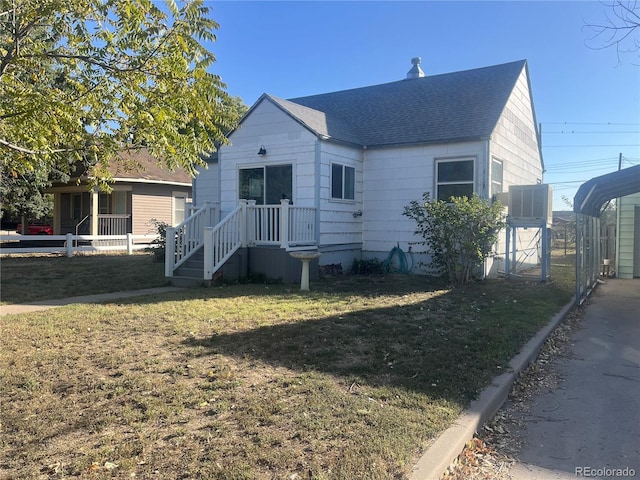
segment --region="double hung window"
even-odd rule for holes
[[[331,199],[351,200],[355,200],[355,168],[336,163],[331,163]]]
[[[503,193],[503,162],[496,159],[492,159],[491,168],[491,195],[492,197],[499,193]]]
[[[449,201],[451,197],[470,197],[474,194],[475,164],[474,159],[448,159],[446,160],[436,160],[436,193],[435,198],[438,200]]]

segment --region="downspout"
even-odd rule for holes
[[[320,191],[321,165],[322,155],[322,148],[321,139],[317,138],[315,145],[315,156],[314,160],[315,164],[315,207],[316,205],[315,214],[315,236],[316,246],[319,247],[320,245],[320,198],[321,200]]]
[[[490,200],[491,190],[490,192],[491,178],[490,180],[491,165],[492,159],[491,161],[490,144],[490,139],[485,140],[485,152],[486,158],[484,163],[483,161],[484,170],[483,191],[484,197]]]

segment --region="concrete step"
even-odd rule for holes
[[[204,253],[202,248],[190,257],[175,271],[175,275],[179,277],[186,277],[191,278],[202,279],[204,270]]]
[[[204,270],[202,265],[194,267],[189,267],[183,265],[177,269],[174,273],[178,276],[187,277],[191,278],[202,279],[203,277]]]
[[[176,287],[185,288],[189,288],[203,286],[208,286],[209,282],[208,282],[201,278],[197,278],[181,276],[174,276],[167,279],[170,284]]]

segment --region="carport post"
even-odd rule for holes
[[[515,273],[516,270],[517,258],[517,228],[512,226],[512,267]]]
[[[508,223],[506,229],[506,244],[505,265],[505,274],[507,278],[510,276],[510,233],[511,227]]]
[[[581,270],[580,266],[581,258],[580,252],[582,239],[580,234],[581,230],[580,221],[580,216],[577,212],[575,215],[575,274],[576,292],[575,303],[580,306],[581,300],[581,294],[580,290],[581,282]]]
[[[548,249],[549,251],[548,244],[549,244],[548,237],[548,232],[547,227],[545,222],[542,226],[542,250],[541,273],[541,280],[546,282],[547,276],[547,265]]]

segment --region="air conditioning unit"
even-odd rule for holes
[[[550,185],[546,184],[538,184],[536,185],[515,185],[509,187],[509,220],[512,225],[533,226],[550,225],[552,221],[552,189]]]

